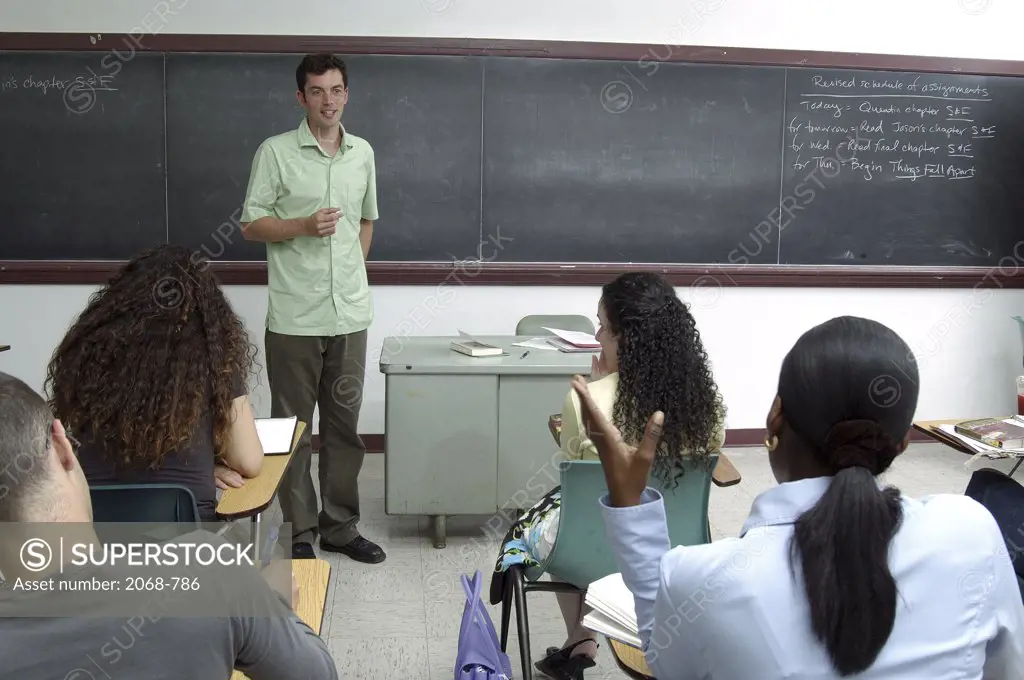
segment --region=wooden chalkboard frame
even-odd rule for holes
[[[0,33],[0,51],[103,51],[121,48],[157,52],[303,53],[321,51],[349,54],[504,56],[543,58],[633,60],[649,55],[661,61],[726,64],[904,71],[974,75],[1024,76],[1024,62],[860,53],[842,53],[748,48],[555,41],[423,38],[254,35],[173,34],[134,36],[123,34],[53,33]],[[619,263],[497,263],[369,262],[367,268],[371,285],[601,285],[623,271],[659,271],[676,285],[694,285],[711,289],[727,287],[1024,288],[1023,263],[1008,257],[1005,266],[944,268],[928,267],[697,265],[655,265]],[[0,284],[101,284],[123,263],[111,261],[0,261]],[[265,285],[268,279],[265,262],[212,262],[212,268],[224,284]]]

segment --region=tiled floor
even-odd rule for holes
[[[380,565],[364,565],[331,553],[320,555],[332,563],[332,578],[322,632],[345,679],[415,678],[448,680],[452,678],[464,597],[459,575],[479,569],[486,577],[484,597],[504,525],[499,528],[489,517],[448,518],[448,546],[440,551],[432,547],[427,518],[388,517],[384,512],[384,455],[369,454],[360,477],[362,508],[361,533],[384,546],[388,559]],[[942,492],[962,493],[968,481],[967,457],[938,444],[914,444],[896,462],[886,478],[910,497]],[[737,534],[756,495],[774,484],[763,448],[742,448],[727,451],[744,478],[740,485],[723,489],[712,487],[710,516],[714,538]],[[527,599],[534,659],[549,645],[561,645],[565,636],[564,626],[553,594],[535,593]],[[626,677],[614,664],[602,640],[597,667],[586,672],[586,678],[612,679]],[[514,616],[509,651],[516,677],[521,677]],[[276,503],[264,520],[279,523],[282,517]],[[492,606],[491,615],[496,627],[500,626],[500,611]],[[1009,464],[988,461],[983,464],[1008,470]]]

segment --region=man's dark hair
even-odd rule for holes
[[[22,381],[6,373],[0,372],[0,521],[7,522],[23,520],[27,500],[41,487],[46,475],[46,453],[51,445],[50,433],[53,416],[44,398],[38,394]]]
[[[338,70],[342,73],[343,85],[347,89],[348,85],[346,64],[340,59],[331,53],[307,54],[300,63],[296,70],[296,81],[298,90],[303,92],[306,84],[308,75],[321,75],[332,70]]]

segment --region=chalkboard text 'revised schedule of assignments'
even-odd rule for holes
[[[1024,80],[1018,78],[665,62],[641,74],[633,61],[504,57],[348,55],[350,95],[343,118],[349,131],[367,139],[375,149],[380,210],[370,261],[450,263],[491,254],[504,262],[992,266],[1016,251],[1024,205]],[[0,209],[7,224],[0,231],[0,260],[122,260],[145,247],[168,241],[201,248],[216,261],[265,260],[263,246],[243,241],[238,229],[244,191],[258,143],[271,134],[294,130],[303,115],[294,98],[294,69],[301,55],[137,53],[113,74],[102,71],[100,53],[0,53]],[[616,111],[603,99],[608,83],[632,82],[630,107]]]
[[[783,208],[782,237],[780,264],[935,264],[991,265],[1006,257],[1024,257],[1020,250],[1024,160],[1024,127],[1013,113],[1024,107],[1024,84],[1015,79],[852,71],[809,71],[789,69],[787,87]]]

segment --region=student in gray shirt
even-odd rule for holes
[[[63,523],[51,526],[56,531],[73,533],[76,541],[100,545],[93,527],[89,487],[61,422],[54,419],[45,401],[23,382],[0,371],[0,522],[9,523],[0,528],[0,568],[5,580],[0,592],[0,680],[228,680],[236,668],[253,680],[338,680],[338,671],[322,639],[295,615],[289,598],[272,588],[256,568],[231,567],[229,580],[202,573],[203,600],[211,602],[233,600],[237,606],[220,616],[208,612],[187,616],[177,609],[171,617],[146,613],[133,617],[124,616],[125,594],[99,591],[77,594],[29,592],[13,587],[20,582],[38,581],[50,571],[55,581],[84,578],[117,578],[118,567],[92,567],[59,576],[53,563],[42,572],[31,569],[24,550],[29,523]],[[40,616],[40,607],[62,605],[81,611],[81,615]],[[178,540],[174,543],[193,541],[223,546],[224,541],[204,531]],[[151,573],[134,566],[134,575]],[[197,603],[196,594],[179,593]]]

